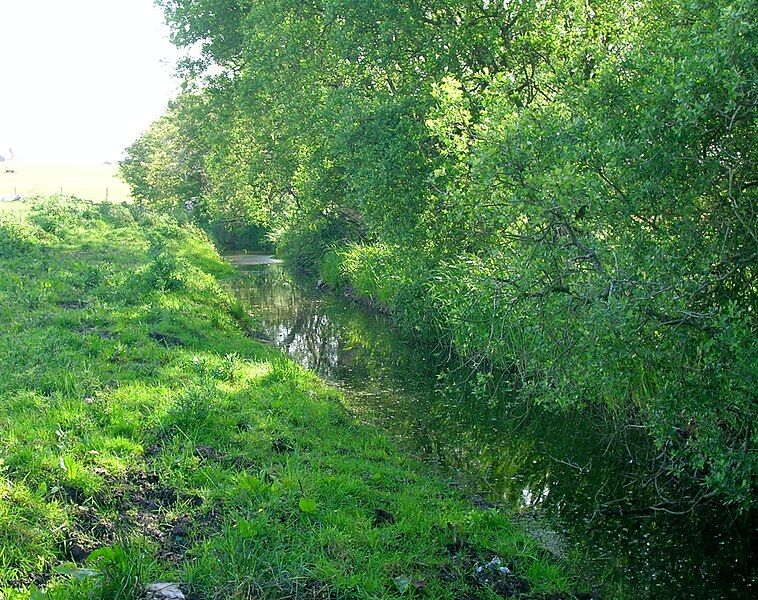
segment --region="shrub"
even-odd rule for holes
[[[145,272],[148,285],[153,289],[164,291],[177,291],[185,286],[184,273],[189,267],[186,261],[174,255],[169,250],[163,250],[153,256]]]
[[[105,221],[114,226],[120,228],[127,227],[133,225],[135,221],[134,215],[132,210],[127,204],[115,204],[106,202],[98,205],[98,212]]]
[[[44,199],[37,199],[32,205],[28,218],[29,222],[35,225],[46,232],[57,235],[72,229],[77,225],[100,216],[98,209],[93,204],[59,196],[55,196]]]
[[[12,216],[8,216],[0,215],[0,257],[11,258],[27,254],[43,246],[46,237],[45,232],[25,221]]]

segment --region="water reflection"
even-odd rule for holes
[[[281,260],[277,259],[269,253],[253,252],[255,253],[243,253],[229,254],[225,256],[228,261],[239,266],[245,267],[255,265],[261,265],[282,264]]]
[[[754,518],[734,522],[720,510],[702,507],[693,513],[673,514],[681,504],[666,501],[671,494],[684,501],[697,491],[669,486],[661,473],[649,472],[655,453],[637,427],[588,410],[554,411],[520,402],[504,393],[494,397],[482,393],[480,382],[466,371],[416,347],[402,336],[384,319],[331,295],[318,293],[313,284],[295,283],[280,266],[251,266],[240,279],[238,293],[257,308],[266,336],[300,363],[345,389],[352,405],[365,417],[377,421],[451,474],[484,502],[495,501],[519,513],[548,547],[561,556],[582,555],[588,558],[583,567],[609,598],[752,598],[756,578],[752,567]]]

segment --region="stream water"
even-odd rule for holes
[[[754,519],[736,519],[722,510],[701,504],[693,510],[685,510],[698,490],[672,487],[662,474],[650,471],[656,457],[639,426],[622,425],[607,415],[586,411],[549,411],[504,394],[492,393],[480,377],[431,349],[421,348],[397,331],[390,321],[339,297],[317,291],[313,282],[296,281],[283,267],[264,258],[240,259],[239,295],[254,306],[266,337],[300,363],[344,390],[357,416],[384,428],[453,478],[480,502],[493,502],[506,507],[552,551],[580,569],[580,576],[593,582],[604,598],[755,598],[758,583],[752,562],[755,552]]]

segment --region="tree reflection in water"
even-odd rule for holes
[[[496,502],[523,516],[548,547],[559,553],[585,555],[583,569],[596,580],[602,580],[606,596],[636,598],[718,598],[751,597],[756,581],[750,562],[754,551],[751,543],[754,519],[732,522],[724,512],[705,505],[684,514],[674,514],[691,505],[698,491],[675,486],[653,468],[655,454],[639,427],[596,410],[551,410],[530,404],[508,394],[486,395],[472,374],[405,340],[386,319],[332,295],[317,292],[312,282],[295,282],[280,265],[246,268],[238,284],[238,294],[255,307],[267,337],[297,361],[345,390],[351,410],[381,425],[450,474],[464,489],[484,502]]]

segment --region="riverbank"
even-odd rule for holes
[[[0,221],[0,358],[4,368],[0,377],[0,585],[3,598],[59,598],[140,598],[147,583],[175,580],[190,598],[427,598],[569,597],[577,587],[551,555],[499,510],[475,507],[429,466],[398,448],[387,436],[349,416],[338,392],[257,340],[257,319],[224,288],[234,273],[198,230],[122,206],[51,202]]]
[[[469,372],[495,384],[490,391],[507,388],[526,401],[561,410],[595,407],[645,434],[656,451],[647,465],[649,472],[665,474],[658,483],[666,499],[664,510],[691,512],[702,498],[714,499],[731,511],[745,514],[755,511],[756,454],[752,452],[754,403],[753,382],[758,356],[751,341],[751,321],[739,322],[748,312],[722,318],[718,328],[683,327],[675,319],[662,325],[658,319],[642,313],[634,327],[609,318],[607,311],[618,309],[627,300],[598,304],[576,303],[571,293],[531,294],[509,300],[510,288],[497,260],[468,257],[446,260],[428,254],[408,252],[407,247],[383,243],[318,244],[309,236],[278,251],[293,268],[320,278],[326,286],[376,310],[392,314],[394,321],[406,332],[463,360]],[[701,489],[693,503],[682,497],[677,490],[695,485]],[[559,303],[569,302],[554,320],[543,317]],[[626,334],[634,338],[634,344],[623,339]]]
[[[597,583],[603,597],[619,600],[686,598],[716,599],[749,598],[756,585],[752,536],[756,520],[748,515],[738,517],[716,502],[697,501],[701,490],[695,485],[678,487],[675,500],[681,505],[697,504],[696,511],[672,511],[671,498],[660,493],[671,486],[662,473],[650,473],[657,451],[643,431],[597,407],[557,410],[524,401],[505,387],[496,393],[488,381],[471,375],[469,366],[431,344],[420,343],[393,321],[339,293],[318,287],[315,277],[299,277],[279,264],[245,266],[235,286],[241,300],[255,307],[262,334],[298,362],[340,388],[358,418],[378,425],[459,483],[466,492],[515,514],[559,553],[572,556],[572,572],[584,573],[586,579]]]

